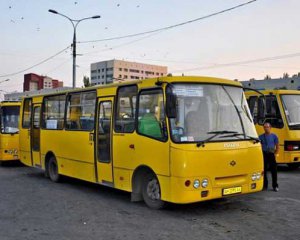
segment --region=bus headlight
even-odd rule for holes
[[[251,177],[252,181],[255,181],[260,179],[261,177],[261,173],[257,172],[258,173],[253,173]]]
[[[205,188],[208,186],[208,179],[203,179],[201,185],[204,189]]]
[[[200,183],[200,182],[197,178],[195,181],[194,179],[193,187],[197,189],[198,187],[199,189]]]
[[[257,174],[255,173],[253,173],[251,177],[252,181],[258,180],[257,179]]]

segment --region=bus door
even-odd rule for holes
[[[97,181],[102,184],[110,186],[113,186],[113,167],[112,144],[112,125],[113,103],[113,97],[106,97],[104,98],[100,98],[98,101],[97,129],[96,133],[95,142],[96,148],[95,155],[96,167],[96,171]]]
[[[31,124],[32,122],[31,133],[31,153],[33,166],[37,167],[41,167],[41,163],[40,144],[40,122],[41,108],[41,104],[34,104],[32,110],[32,119]]]

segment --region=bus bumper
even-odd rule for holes
[[[300,151],[285,151],[284,154],[284,158],[282,159],[278,159],[277,163],[300,163]]]
[[[227,184],[220,186],[210,181],[207,187],[205,188],[200,185],[199,188],[196,189],[193,185],[194,180],[190,180],[190,184],[191,185],[187,186],[189,179],[185,179],[176,177],[170,177],[168,181],[166,177],[158,177],[161,185],[162,199],[165,201],[179,204],[183,204],[192,203],[210,200],[214,199],[230,197],[240,195],[257,192],[261,191],[263,187],[263,175],[259,180],[253,181],[247,181],[243,183],[237,183]],[[200,178],[193,178],[196,179],[202,179]]]

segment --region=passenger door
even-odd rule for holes
[[[100,98],[98,101],[97,128],[95,140],[96,150],[95,152],[96,170],[97,181],[102,184],[110,186],[113,186],[113,167],[112,144],[112,124],[113,102],[113,97],[106,97],[104,98]]]
[[[41,108],[41,104],[34,104],[33,107],[32,115],[32,119],[31,124],[32,122],[31,131],[31,153],[33,166],[37,167],[41,167],[41,163],[40,144],[40,124]]]

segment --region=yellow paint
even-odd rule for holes
[[[265,96],[272,95],[276,96],[276,97],[280,111],[284,126],[281,128],[272,127],[272,132],[278,136],[280,146],[279,153],[276,157],[277,164],[278,163],[292,163],[294,162],[294,158],[298,158],[300,163],[300,151],[285,151],[284,148],[284,142],[287,141],[300,141],[300,130],[291,130],[289,129],[286,117],[280,95],[287,94],[300,95],[299,91],[293,90],[264,90],[259,92],[263,93]],[[264,130],[262,125],[257,124],[255,125],[258,135],[264,134]],[[245,94],[248,100],[250,96],[259,96],[261,95],[255,92],[246,92]]]
[[[6,161],[19,160],[19,133],[14,133],[12,134],[8,133],[4,133],[0,130],[0,161]],[[21,106],[20,102],[12,102],[4,101],[0,103],[0,108],[3,107],[12,107]]]
[[[226,146],[222,143],[210,143],[203,147],[198,148],[195,144],[175,144],[169,138],[164,142],[140,135],[135,131],[131,133],[117,133],[113,131],[111,136],[112,140],[111,145],[112,159],[111,163],[102,163],[98,161],[95,151],[98,142],[91,140],[91,136],[97,138],[97,131],[98,123],[96,123],[96,129],[92,131],[51,130],[41,129],[40,155],[42,168],[45,169],[45,156],[50,153],[54,154],[58,163],[58,170],[60,174],[88,181],[107,185],[130,192],[132,191],[132,178],[136,169],[141,166],[147,166],[156,174],[160,184],[162,199],[169,202],[180,203],[188,203],[223,197],[222,192],[224,188],[241,187],[242,194],[260,191],[263,185],[262,178],[255,182],[257,187],[251,190],[251,175],[256,172],[263,172],[263,164],[260,144],[252,141],[229,142],[231,147]],[[137,84],[139,90],[158,86],[155,84],[158,80],[164,82],[182,82],[205,83],[223,84],[241,87],[240,83],[222,79],[203,77],[163,77],[158,79],[150,79],[142,81],[134,81],[129,83],[113,84],[105,86],[98,86],[89,88],[97,90],[98,103],[105,100],[115,101],[117,87],[129,84]],[[20,134],[21,162],[32,167],[30,144],[30,130],[21,128]],[[192,182],[196,179],[200,180],[207,179],[209,183],[206,188],[200,187],[195,189]],[[41,103],[43,96],[33,97],[33,103]],[[201,197],[201,191],[209,191],[208,197]],[[184,186],[187,180],[191,181],[190,187]],[[235,163],[234,167],[230,164],[234,159]],[[73,90],[69,92],[79,92],[82,90]],[[164,89],[165,84],[161,84]]]

